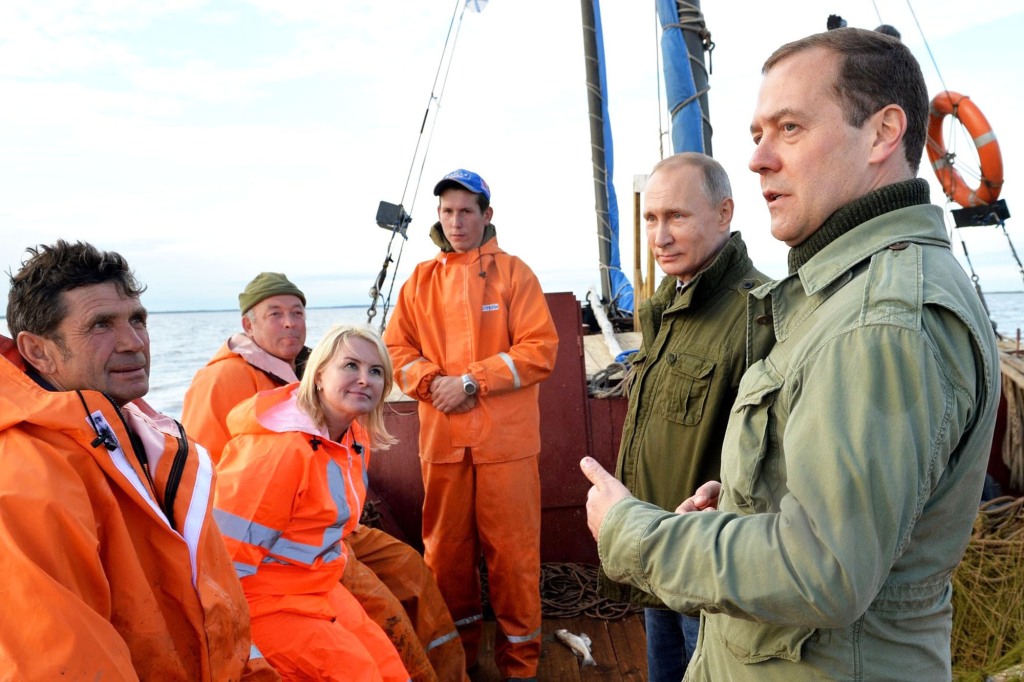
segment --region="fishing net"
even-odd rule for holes
[[[963,558],[954,575],[952,649],[954,679],[963,682],[982,682],[986,676],[1024,661],[1024,498],[1000,497],[983,504],[976,519],[972,536]],[[1001,679],[1024,679],[1015,677]]]

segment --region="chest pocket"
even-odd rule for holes
[[[763,360],[752,365],[742,377],[725,441],[721,468],[723,489],[733,510],[748,513],[769,511],[781,483],[781,474],[777,469],[781,455],[777,433],[776,400],[784,383],[783,377]]]
[[[665,377],[662,393],[664,400],[661,407],[663,416],[669,420],[683,425],[692,426],[700,423],[707,400],[715,364],[706,358],[684,353],[669,352],[662,361],[668,365],[668,371]]]

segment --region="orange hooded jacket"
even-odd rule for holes
[[[197,372],[185,395],[181,420],[194,440],[205,447],[216,465],[224,447],[231,438],[227,425],[227,415],[237,404],[259,392],[298,381],[298,377],[289,364],[269,354],[244,333],[236,333],[222,345],[207,364]],[[305,349],[300,357],[309,352]]]
[[[351,667],[355,656],[365,661],[340,679],[372,679],[378,667],[383,680],[407,680],[409,676],[391,642],[340,583],[347,559],[343,538],[357,526],[366,492],[367,432],[355,421],[338,444],[296,406],[297,383],[268,391],[261,392],[237,405],[228,415],[228,428],[234,436],[223,450],[218,467],[215,512],[252,611],[257,641],[272,663],[284,659],[295,665],[293,678],[333,680],[342,666]],[[325,632],[315,621],[331,621],[354,634],[372,657],[334,637],[340,633]],[[319,636],[332,640],[333,651],[310,642]]]
[[[0,670],[13,679],[86,679],[211,681],[279,679],[251,644],[246,601],[211,513],[213,469],[209,460],[188,441],[176,423],[139,400],[119,408],[101,393],[90,391],[47,391],[25,374],[26,367],[11,339],[0,336],[0,509],[0,598],[5,614],[0,620]],[[128,430],[129,423],[149,461],[153,487],[139,461]]]
[[[522,260],[501,250],[494,236],[475,250],[465,253],[440,251],[434,259],[419,264],[401,289],[396,308],[383,336],[395,367],[395,381],[404,393],[419,400],[420,433],[419,438],[420,456],[425,462],[440,463],[461,461],[468,447],[475,463],[502,462],[535,455],[540,451],[538,384],[553,371],[559,338],[537,278]],[[465,413],[447,415],[435,409],[430,401],[429,385],[436,375],[459,376],[470,373],[479,387],[477,407]]]

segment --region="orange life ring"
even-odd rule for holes
[[[952,91],[944,91],[931,100],[926,149],[936,175],[945,193],[950,199],[964,207],[987,205],[997,200],[1003,183],[1003,169],[1000,148],[990,125],[980,110],[968,97]],[[981,169],[981,179],[979,187],[971,189],[953,166],[953,155],[947,152],[942,133],[942,120],[949,114],[960,121],[970,134],[977,148]]]

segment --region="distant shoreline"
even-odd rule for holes
[[[150,310],[149,314],[180,314],[203,313],[216,313],[231,312],[237,310],[237,308],[222,308],[220,309],[198,309],[176,310]],[[314,310],[343,309],[368,308],[368,304],[344,304],[340,305],[316,306],[308,306],[307,309]],[[1017,290],[1015,291],[999,291],[983,292],[985,296],[994,295],[1024,294],[1024,290]],[[0,320],[6,320],[5,314],[0,316]]]
[[[220,313],[237,311],[237,308],[228,308],[224,309],[200,309],[178,310],[150,310],[148,314],[179,314],[202,313]],[[362,304],[346,304],[344,305],[312,306],[306,306],[306,310],[350,309],[357,308],[366,308],[370,306]]]

